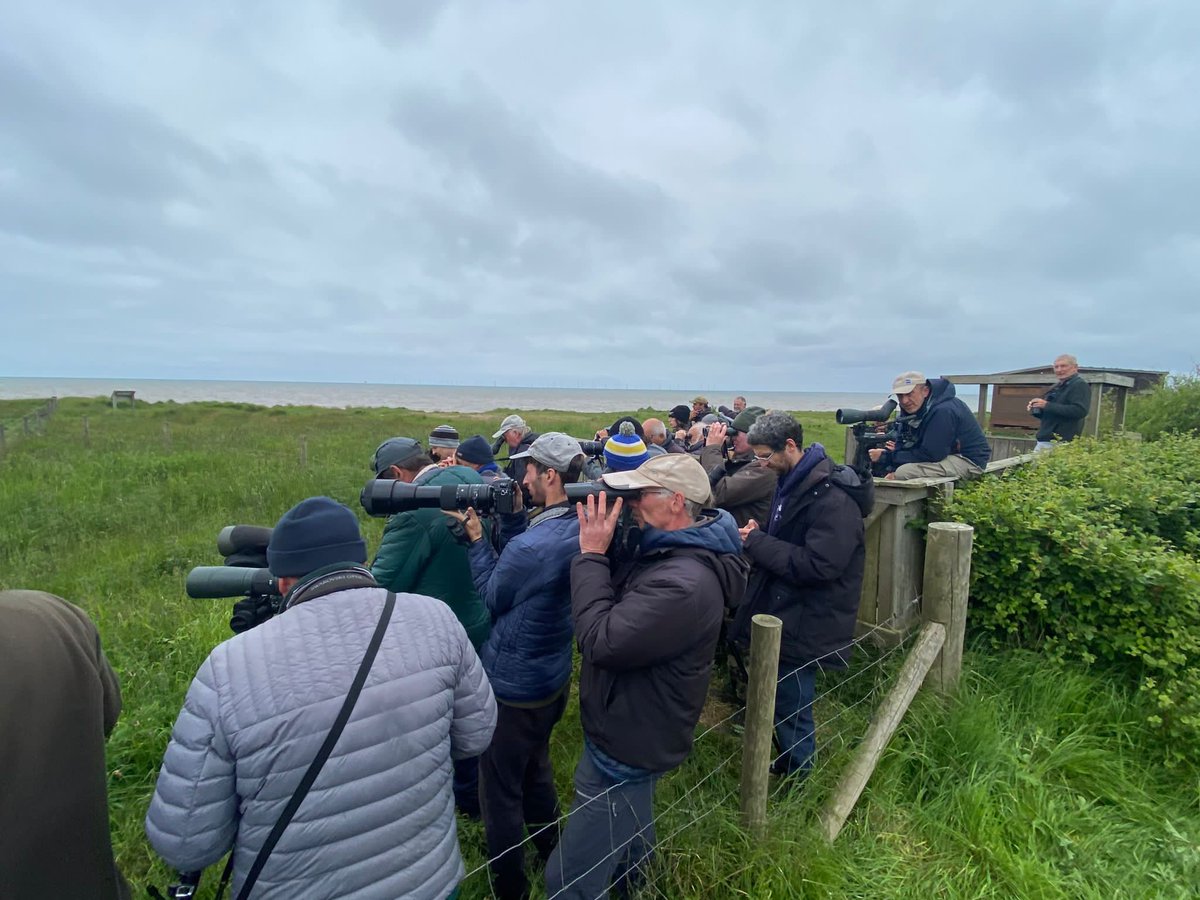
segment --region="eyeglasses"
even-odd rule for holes
[[[755,454],[755,460],[762,462],[766,462],[770,460],[778,451],[773,451],[765,455]]]

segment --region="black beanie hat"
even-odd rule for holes
[[[628,415],[619,418],[608,428],[609,436],[615,436],[619,434],[622,423],[628,422],[632,424],[634,432],[640,438],[644,438],[644,430],[641,422],[632,416]]]
[[[457,458],[476,465],[486,465],[494,462],[494,456],[488,441],[481,435],[475,435],[459,443],[457,450]]]
[[[691,407],[683,404],[679,404],[670,410],[669,417],[674,418],[679,422],[685,425],[690,421],[692,413]]]
[[[361,535],[357,519],[349,508],[327,497],[312,497],[302,501],[285,513],[274,527],[266,552],[270,573],[276,577],[302,577],[318,569],[337,563],[366,563],[366,544]]]

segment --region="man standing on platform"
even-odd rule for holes
[[[1054,374],[1060,380],[1041,397],[1030,401],[1027,408],[1031,415],[1040,420],[1040,426],[1036,435],[1035,451],[1050,449],[1055,443],[1072,441],[1080,434],[1090,406],[1090,390],[1088,385],[1078,373],[1078,365],[1075,356],[1064,354],[1055,359],[1053,364]]]

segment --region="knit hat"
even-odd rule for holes
[[[644,430],[641,422],[632,416],[626,415],[617,419],[607,430],[610,435],[614,435],[619,433],[622,423],[628,422],[631,423],[637,436],[644,439]]]
[[[404,467],[404,464],[422,458],[428,462],[423,450],[419,441],[406,437],[395,437],[385,441],[376,449],[373,461],[373,469],[378,476],[392,466]]]
[[[457,459],[476,465],[486,465],[494,462],[494,455],[488,442],[483,436],[477,434],[463,441],[457,446]]]
[[[366,544],[361,535],[357,519],[349,508],[329,498],[321,496],[305,499],[285,513],[274,527],[266,552],[270,573],[276,577],[302,577],[320,568],[338,563],[365,563],[367,556]]]
[[[649,458],[647,448],[642,438],[638,437],[631,422],[621,422],[618,434],[611,436],[604,445],[604,455],[607,470],[617,472],[634,470]]]
[[[452,426],[448,424],[442,424],[433,429],[430,433],[428,443],[430,448],[439,447],[453,449],[459,447],[460,443],[458,431]]]
[[[683,404],[674,407],[670,410],[669,417],[675,419],[681,424],[685,425],[691,420],[691,407]]]
[[[747,433],[756,420],[758,416],[765,414],[765,410],[757,406],[751,406],[744,409],[734,417],[728,428],[732,431]]]

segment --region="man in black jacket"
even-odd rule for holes
[[[709,479],[697,460],[687,454],[666,454],[651,458],[634,471],[603,475],[607,486],[637,491],[629,506],[642,532],[635,556],[613,567],[606,555],[624,501],[608,506],[605,493],[577,506],[580,554],[571,565],[572,616],[581,657],[579,703],[585,743],[575,775],[576,798],[561,838],[546,867],[547,896],[592,899],[616,886],[621,893],[635,884],[654,847],[653,796],[657,779],[686,760],[706,695],[725,604],[737,601],[746,585],[747,564],[740,556],[741,542],[731,516],[722,511],[702,509],[710,498]]]
[[[903,412],[893,423],[892,439],[881,449],[872,449],[867,452],[873,463],[883,461],[887,469],[886,478],[900,480],[924,477],[958,477],[980,474],[990,459],[991,449],[979,423],[965,403],[956,397],[954,384],[942,378],[927,380],[921,372],[909,371],[897,376],[893,383],[893,391]]]
[[[804,776],[811,767],[815,748],[812,712],[816,674],[819,668],[845,668],[849,660],[864,571],[864,519],[873,506],[873,482],[862,482],[850,467],[835,467],[819,443],[804,449],[802,425],[786,413],[771,413],[757,419],[748,436],[760,463],[777,471],[779,480],[768,520],[761,525],[753,519],[741,532],[745,552],[755,569],[744,599],[735,616],[730,638],[744,651],[748,647],[751,617],[761,612],[779,617],[783,623],[775,712],[775,729],[780,751],[773,768],[779,774]]]
[[[1049,449],[1057,442],[1070,442],[1080,434],[1090,406],[1090,387],[1078,373],[1078,365],[1075,356],[1064,354],[1055,359],[1053,364],[1054,374],[1060,380],[1041,397],[1030,401],[1027,408],[1031,415],[1040,420],[1040,426],[1036,435],[1035,451]]]

